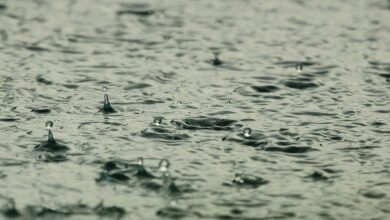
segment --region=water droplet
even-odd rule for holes
[[[141,166],[142,165],[143,167],[143,159],[144,158],[141,157],[137,158],[137,164]]]
[[[235,178],[233,180],[234,183],[239,183],[240,184],[244,183],[244,179],[243,181],[242,176],[241,174],[235,174]]]
[[[157,126],[161,126],[162,124],[163,117],[159,116],[157,117],[155,117],[153,123],[153,124]]]
[[[244,128],[243,130],[243,134],[245,137],[249,137],[251,135],[252,131],[252,129],[247,127],[248,128]]]
[[[182,101],[178,101],[177,103],[178,105],[182,105]]]
[[[303,70],[303,64],[299,63],[295,65],[295,68],[297,72],[302,72]]]
[[[227,100],[227,104],[231,104],[231,103],[230,99],[228,102]]]
[[[169,171],[169,168],[170,164],[168,160],[167,159],[164,159],[160,160],[159,164],[159,168],[160,172],[161,172],[165,173]]]
[[[54,123],[51,121],[47,121],[45,124],[45,125],[47,129],[51,129],[53,127]]]
[[[107,86],[103,86],[102,89],[104,92],[108,90],[108,87]]]

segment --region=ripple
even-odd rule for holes
[[[275,86],[269,85],[265,86],[252,86],[252,87],[256,92],[263,93],[269,93],[274,92],[278,90],[279,90],[279,88]]]
[[[26,45],[22,47],[26,48],[25,49],[35,52],[48,52],[51,50],[47,48],[46,48],[33,45]]]
[[[39,153],[37,157],[38,157],[38,160],[45,162],[63,162],[68,160],[66,154],[60,153],[55,153],[47,152],[45,153]]]
[[[294,67],[298,64],[300,64],[304,66],[312,66],[317,64],[316,62],[308,61],[278,61],[280,62],[276,62],[273,64],[284,67],[285,68]]]
[[[171,141],[186,140],[190,138],[191,137],[187,134],[183,134],[177,133],[171,130],[160,128],[148,128],[150,129],[145,129],[141,131],[141,135],[146,138],[154,138]]]
[[[297,115],[301,115],[316,116],[335,116],[338,114],[332,113],[319,112],[313,111],[303,111],[301,112],[293,112],[293,114]]]
[[[132,84],[124,88],[126,90],[142,89],[152,86],[150,84],[144,83],[132,83]]]
[[[308,89],[315,88],[319,86],[315,83],[311,82],[307,82],[296,80],[289,80],[284,83],[285,86],[290,88],[303,90]]]
[[[7,122],[14,122],[20,120],[17,118],[0,118],[0,121]]]
[[[314,171],[314,172],[307,176],[305,177],[314,181],[327,181],[329,178],[324,174],[323,173],[318,171]]]
[[[231,137],[227,136],[223,138],[222,137],[222,141],[228,141],[238,143],[246,146],[255,147],[263,147],[267,145],[268,143],[266,140],[266,136],[260,133],[255,131],[249,136],[242,135],[244,134],[242,133],[236,134],[235,136]]]
[[[367,198],[372,199],[381,199],[386,197],[386,193],[376,190],[368,190],[366,191],[360,192],[361,195]]]
[[[288,147],[268,147],[264,148],[265,151],[280,152],[292,154],[298,154],[305,153],[313,151],[317,151],[318,150],[310,147],[304,147],[290,146]]]
[[[26,206],[25,217],[50,218],[59,218],[60,216],[64,217],[66,216],[89,215],[93,214],[99,216],[104,216],[109,217],[114,219],[118,219],[125,215],[126,211],[123,208],[115,206],[104,206],[102,202],[95,207],[91,208],[84,204],[79,203],[79,204],[63,206],[52,207],[38,206]]]
[[[131,2],[130,7],[125,8],[118,11],[117,10],[117,15],[124,15],[128,14],[142,16],[149,16],[153,14],[154,12],[150,7],[150,5],[149,4],[141,3],[132,3]]]
[[[52,81],[45,79],[42,75],[38,75],[36,78],[36,80],[39,84],[40,83],[47,85],[52,85],[53,83]]]
[[[174,120],[171,121],[171,123],[182,129],[195,130],[209,129],[210,130],[233,130],[236,128],[242,127],[242,126],[238,121],[230,119],[213,118],[209,117],[198,117],[196,118],[190,118],[184,119],[180,121]]]
[[[172,207],[168,206],[170,207],[166,207],[159,209],[156,213],[156,215],[162,217],[167,218],[178,219],[186,217],[191,217],[189,216],[196,217],[203,217],[200,213],[191,211],[189,210],[183,209],[176,207]]]
[[[47,114],[51,112],[51,110],[46,108],[40,108],[42,109],[35,108],[30,111],[38,114]]]

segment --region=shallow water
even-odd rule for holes
[[[0,202],[3,218],[38,219],[162,219],[386,219],[390,214],[390,152],[389,148],[390,78],[390,3],[384,0],[306,1],[229,0],[171,1],[166,0],[131,2],[102,0],[69,1],[8,1],[0,1],[0,93],[3,103],[0,107]],[[138,157],[143,157],[146,169],[155,172],[159,159],[166,158],[171,162],[170,172],[180,193],[165,187],[162,179],[144,180],[131,175],[127,181],[114,181],[103,174],[103,181],[98,181],[104,163],[111,160],[119,164],[135,164]],[[44,123],[50,120],[54,122],[53,131],[55,139],[71,149],[65,153],[53,155],[35,151],[33,147],[48,138]],[[108,94],[116,113],[104,115],[100,112],[104,93]],[[234,181],[236,173],[255,176],[262,181],[246,182]],[[242,133],[247,126],[253,130],[249,136]],[[162,123],[153,123],[156,117],[162,117]],[[218,52],[218,63],[213,57]]]

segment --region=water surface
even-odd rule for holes
[[[389,124],[390,102],[390,22],[389,2],[384,0],[306,1],[229,0],[201,1],[111,1],[107,0],[63,1],[34,0],[8,1],[0,1],[0,95],[2,102],[0,109],[0,192],[1,212],[4,218],[75,219],[256,219],[385,219],[389,217],[390,165],[390,128]],[[113,161],[123,166],[136,163],[138,157],[144,157],[145,168],[155,173],[159,161],[165,157],[171,162],[170,173],[180,192],[164,187],[163,179],[144,180],[131,175],[127,181],[98,181],[106,161]],[[57,141],[70,148],[65,153],[55,154],[34,151],[34,146],[47,139],[44,123],[50,120],[54,122],[52,130]],[[106,92],[116,113],[104,115],[100,110]],[[251,175],[254,181],[235,180],[235,174]],[[247,127],[252,130],[249,136],[242,132]],[[160,116],[161,122],[153,121]]]

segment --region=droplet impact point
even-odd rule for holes
[[[49,130],[53,127],[54,123],[52,121],[48,121],[45,123],[46,129],[50,129]]]
[[[251,133],[252,133],[252,129],[247,127],[248,128],[244,128],[243,131],[243,135],[246,137],[250,137]]]
[[[108,95],[106,94],[104,94],[104,102],[103,106],[100,110],[101,112],[106,113],[115,113],[116,111],[117,110],[113,109],[109,101]]]
[[[219,53],[214,53],[214,59],[212,61],[212,65],[217,66],[224,64],[223,63],[219,58],[219,56],[218,58]]]
[[[153,121],[153,124],[157,126],[161,126],[162,124],[163,117],[159,116],[157,117],[155,117]]]
[[[295,65],[295,67],[296,71],[300,73],[301,72],[303,71],[303,64],[301,63],[299,63]]]

